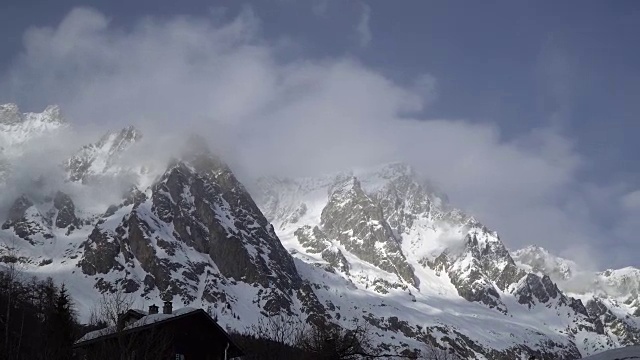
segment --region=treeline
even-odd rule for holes
[[[389,347],[380,346],[374,339],[374,331],[367,322],[356,322],[352,328],[348,329],[320,319],[312,324],[307,323],[292,315],[278,315],[262,319],[257,323],[248,328],[243,332],[229,332],[232,338],[245,352],[244,360],[292,360],[296,359],[323,360],[346,360],[387,358],[392,359],[437,360],[461,360],[458,356],[451,351],[428,344],[424,345],[421,349],[406,349],[400,350]]]
[[[15,271],[10,268],[0,270],[0,358],[8,360],[30,359],[37,360],[67,360],[72,358],[72,346],[80,329],[75,318],[72,299],[64,285],[58,287],[50,278],[43,281],[35,278],[25,281],[17,277]]]
[[[134,302],[131,294],[126,294],[121,290],[114,293],[105,293],[96,303],[89,320],[89,325],[80,325],[74,311],[73,300],[64,285],[57,286],[50,278],[43,280],[21,278],[20,273],[9,263],[10,267],[0,267],[0,360],[74,360],[73,343],[87,332],[116,324],[120,314],[131,308]],[[232,338],[246,354],[242,359],[251,360],[321,359],[326,360],[368,359],[382,358],[440,360],[460,359],[449,351],[431,346],[418,350],[397,352],[389,348],[380,348],[374,340],[372,329],[365,323],[358,324],[349,330],[325,321],[309,324],[292,315],[280,315],[265,318],[247,328],[244,332],[229,332]],[[159,345],[166,341],[151,341],[147,350],[137,337],[133,342],[121,344],[120,355],[132,354],[136,351],[139,359],[157,360],[155,353],[164,351]],[[114,353],[106,353],[103,359],[114,359]],[[151,339],[160,340],[156,334],[144,334]],[[6,259],[0,259],[6,264]]]

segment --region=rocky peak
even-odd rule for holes
[[[560,292],[556,285],[552,282],[550,278],[546,275],[541,278],[534,274],[530,273],[521,279],[514,294],[515,294],[518,300],[521,304],[525,304],[530,307],[534,305],[536,300],[542,303],[546,303],[551,299],[556,299],[560,293]]]
[[[448,199],[447,195],[438,189],[439,188],[408,164],[399,162],[386,164],[375,168],[358,170],[353,173],[361,181],[366,192],[372,194],[376,193],[386,187],[393,185],[402,188],[408,187],[420,190],[426,197],[442,206],[448,205]]]
[[[610,332],[613,336],[617,337],[621,344],[628,345],[635,345],[640,343],[640,330],[636,319],[628,315],[623,317],[618,315],[611,311],[609,302],[608,300],[595,297],[587,301],[585,307],[590,317],[596,325],[599,332]]]
[[[511,254],[517,264],[524,270],[536,273],[549,275],[554,281],[562,281],[570,279],[574,274],[577,265],[572,261],[555,256],[551,254],[545,249],[539,246],[530,246],[516,251]]]
[[[361,171],[358,176],[362,183],[362,188],[379,202],[383,208],[385,216],[392,227],[397,233],[401,234],[412,229],[415,221],[420,219],[433,223],[440,222],[449,227],[470,228],[476,226],[482,226],[474,218],[451,206],[448,201],[448,197],[429,181],[413,170],[411,166],[401,163],[387,164],[382,167],[368,171]]]
[[[217,156],[201,146],[190,148],[184,152],[181,161],[189,166],[196,172],[211,179],[216,179],[221,180],[224,178],[229,178],[234,185],[243,187],[236,179],[228,165]]]
[[[65,121],[60,108],[58,105],[48,105],[42,113],[45,118],[50,119],[50,121],[60,122],[64,122]]]
[[[23,117],[19,110],[18,105],[10,103],[8,104],[4,104],[0,105],[0,124],[10,125],[14,125],[22,122]]]
[[[2,230],[12,230],[13,233],[20,238],[27,241],[33,245],[43,243],[45,239],[49,239],[53,237],[50,230],[50,219],[44,216],[29,198],[25,195],[21,195],[18,199],[16,199],[10,209],[6,220],[2,225]]]
[[[66,228],[70,226],[74,227],[74,228],[79,226],[80,222],[75,213],[75,206],[70,196],[58,190],[53,199],[53,207],[57,212],[55,215],[55,226],[59,228]]]
[[[7,222],[12,222],[17,221],[24,217],[26,213],[27,209],[28,209],[34,205],[32,201],[25,195],[22,195],[16,199],[10,209],[7,218]]]
[[[118,131],[111,131],[102,136],[100,140],[94,145],[99,148],[108,148],[110,153],[120,152],[127,148],[131,144],[141,139],[143,134],[133,126],[129,126]]]
[[[21,113],[19,107],[15,104],[8,104],[0,105],[0,124],[16,127],[17,126],[23,126],[29,128],[35,128],[47,125],[52,126],[60,125],[66,123],[66,122],[58,105],[50,105],[45,108],[43,112],[39,113]]]
[[[41,113],[21,113],[17,105],[13,104],[0,105],[0,148],[4,148],[4,154],[10,156],[20,155],[22,150],[22,145],[33,140],[43,136],[54,135],[60,129],[66,128],[68,126],[60,113],[60,109],[56,106],[49,106]]]
[[[180,296],[191,302],[195,300],[190,288],[204,287],[203,297],[210,301],[230,301],[219,287],[239,282],[260,288],[267,312],[286,310],[293,306],[292,291],[301,288],[302,282],[291,257],[282,246],[270,225],[228,167],[217,159],[202,153],[190,159],[175,160],[147,192],[151,196],[142,198],[122,207],[113,209],[96,227],[85,244],[85,254],[79,265],[86,274],[99,274],[114,270],[124,271],[138,263],[149,275],[144,280],[140,278],[132,288],[145,287],[146,291],[157,289],[162,293]],[[177,260],[187,255],[191,262],[200,257],[204,262],[196,268],[188,268]],[[212,274],[206,284],[197,283],[208,273]],[[183,278],[173,273],[188,273],[187,280],[173,280]]]
[[[23,114],[23,118],[25,122],[39,123],[46,124],[50,126],[59,126],[67,123],[62,114],[60,107],[57,105],[50,105],[45,108],[43,112],[39,113],[27,113]]]
[[[385,219],[381,206],[364,192],[358,179],[354,177],[341,177],[330,188],[331,193],[327,204],[322,211],[320,227],[330,238],[338,240],[346,249],[356,255],[361,259],[377,266],[383,270],[396,274],[409,284],[416,286],[413,270],[407,262],[400,245],[391,228]]]
[[[120,287],[145,299],[170,298],[197,307],[211,306],[224,324],[239,330],[266,314],[282,312],[305,318],[314,317],[348,326],[353,318],[363,318],[375,328],[376,343],[412,349],[426,343],[441,344],[456,350],[464,358],[514,359],[521,358],[577,359],[601,346],[616,346],[637,341],[639,298],[593,298],[587,307],[553,284],[553,277],[527,272],[513,260],[497,234],[460,210],[451,207],[444,196],[406,164],[390,164],[371,170],[356,170],[336,176],[267,182],[271,200],[266,208],[278,228],[278,235],[228,166],[209,151],[204,140],[196,136],[172,164],[139,183],[106,209],[78,196],[90,196],[95,183],[63,185],[73,193],[58,192],[47,198],[20,196],[11,207],[1,235],[15,235],[24,252],[35,261],[24,265],[35,274],[51,273],[57,281],[71,281],[89,304],[100,293]],[[81,152],[79,180],[103,174],[121,176],[125,162],[117,160],[142,136],[132,127],[106,134]],[[633,294],[635,271],[622,269],[600,273],[595,277],[602,288],[616,287]],[[5,105],[5,113],[21,118],[17,126],[0,123],[0,129],[20,134],[22,123],[37,123],[37,118]],[[44,110],[42,120],[61,118],[58,108]],[[87,284],[96,286],[93,294]]]
[[[482,255],[477,235],[467,235],[464,246],[461,250],[448,249],[435,259],[426,262],[426,264],[438,273],[445,271],[461,297],[471,302],[479,302],[491,308],[494,308],[504,313],[508,310],[502,300],[496,285],[503,273],[508,273],[508,268],[497,264],[488,266]]]
[[[66,161],[65,168],[67,171],[69,180],[74,181],[80,181],[85,183],[91,179],[105,174],[109,172],[117,172],[116,164],[122,154],[131,146],[142,139],[142,133],[133,126],[130,126],[119,131],[111,131],[102,136],[96,143],[84,146],[76,154]]]

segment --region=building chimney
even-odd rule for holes
[[[163,307],[163,314],[172,314],[172,302],[170,301],[165,301]]]
[[[148,313],[150,315],[154,314],[158,314],[159,307],[154,304],[153,304],[149,306]]]

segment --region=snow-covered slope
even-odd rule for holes
[[[584,358],[586,360],[629,360],[640,359],[640,346],[631,346],[629,347],[609,350]]]
[[[527,359],[532,355],[547,359],[575,359],[608,348],[640,343],[637,309],[638,285],[635,268],[596,273],[583,293],[567,286],[580,273],[574,263],[554,257],[538,247],[510,254],[496,232],[449,204],[447,198],[405,164],[389,164],[373,168],[303,179],[260,179],[250,194],[224,162],[194,140],[157,174],[141,179],[146,164],[127,155],[141,142],[152,141],[133,127],[105,134],[98,142],[91,141],[60,166],[61,172],[40,177],[44,183],[27,192],[14,194],[4,219],[0,219],[0,242],[18,252],[25,273],[65,282],[78,302],[78,310],[85,315],[100,294],[120,287],[136,296],[140,308],[163,297],[190,307],[212,307],[222,324],[242,331],[263,316],[279,312],[295,314],[310,322],[329,321],[347,327],[354,326],[354,318],[371,324],[376,341],[398,351],[413,351],[429,345],[452,348],[465,359]],[[36,115],[21,115],[14,106],[3,106],[3,138],[8,143],[25,143],[40,136],[57,136],[55,125],[20,138],[14,130]],[[105,191],[105,178],[126,178],[126,187]]]
[[[97,142],[83,147],[76,154],[66,161],[65,165],[70,181],[79,181],[85,183],[99,177],[107,175],[118,176],[127,171],[135,172],[135,169],[124,169],[118,162],[119,159],[123,152],[142,138],[142,134],[135,127],[131,126],[119,131],[112,131],[107,133]]]
[[[43,136],[49,135],[59,129],[68,125],[61,114],[58,106],[49,106],[41,113],[21,113],[17,105],[13,104],[0,105],[0,142],[2,151],[8,154],[14,153],[19,149],[21,145],[30,140]]]
[[[389,164],[375,169],[361,170],[316,178],[292,179],[261,179],[256,187],[255,196],[268,219],[272,221],[281,240],[294,256],[307,262],[311,259],[351,282],[358,288],[379,296],[386,301],[396,298],[399,303],[428,304],[440,311],[425,318],[424,313],[406,306],[400,313],[407,317],[427,324],[435,319],[444,324],[456,323],[453,317],[467,316],[478,318],[490,329],[502,329],[505,322],[514,319],[507,336],[502,336],[500,346],[479,336],[480,330],[472,326],[473,322],[466,319],[453,341],[465,338],[479,347],[500,348],[503,356],[553,350],[556,358],[584,355],[603,348],[636,342],[637,326],[634,318],[619,313],[611,317],[606,315],[613,304],[593,301],[586,308],[581,301],[562,292],[548,274],[559,274],[559,278],[570,275],[571,262],[554,259],[547,252],[545,258],[520,252],[517,260],[530,260],[526,266],[521,262],[516,264],[496,233],[488,229],[473,218],[450,206],[444,197],[405,164]],[[495,358],[497,354],[480,349],[484,357]],[[541,337],[536,340],[528,333],[536,328]],[[457,302],[462,307],[452,309]]]
[[[612,339],[619,343],[627,345],[636,344],[640,341],[640,335],[638,331],[640,310],[640,269],[629,267],[615,270],[611,269],[600,272],[589,271],[582,268],[572,261],[552,255],[543,248],[531,246],[525,249],[515,251],[513,255],[519,267],[525,270],[532,270],[538,273],[550,276],[566,294],[583,302],[591,315],[598,318],[603,325],[603,330]]]

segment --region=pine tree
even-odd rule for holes
[[[72,346],[74,341],[75,329],[75,322],[71,300],[67,290],[63,283],[57,295],[57,296],[52,318],[52,324],[55,331],[55,341],[53,344],[56,348],[53,359],[60,359],[58,360],[69,359],[72,357]]]
[[[55,321],[55,312],[58,290],[56,286],[51,278],[47,278],[41,285],[39,291],[39,306],[41,310],[42,326],[42,346],[40,359],[57,359],[56,355],[57,351],[58,335],[58,330]]]

